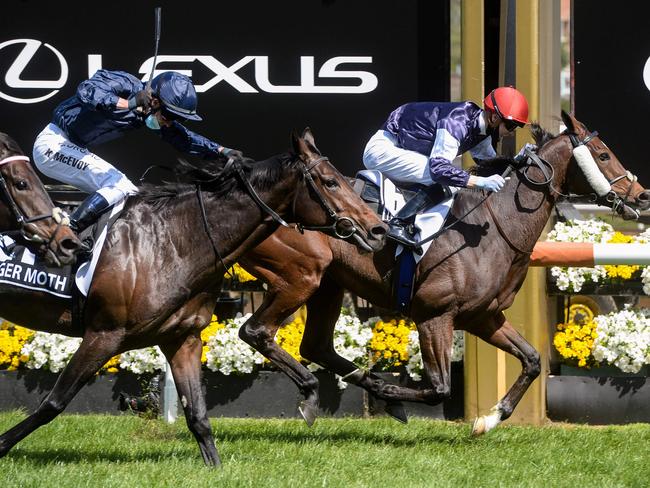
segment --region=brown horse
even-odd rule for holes
[[[377,397],[388,401],[388,413],[405,422],[407,417],[399,401],[416,401],[436,404],[449,396],[452,338],[454,329],[466,330],[519,359],[523,367],[521,375],[489,416],[478,418],[473,431],[481,434],[509,417],[530,384],[540,373],[539,353],[509,324],[503,313],[512,303],[527,273],[529,254],[544,228],[558,195],[563,193],[592,194],[592,190],[573,156],[573,147],[585,144],[600,171],[611,182],[611,192],[598,201],[616,209],[625,218],[636,218],[637,214],[629,205],[648,208],[650,196],[623,167],[611,150],[572,116],[562,113],[567,130],[555,138],[535,125],[532,130],[539,146],[539,160],[518,168],[503,190],[488,197],[482,192],[463,190],[455,199],[450,218],[457,223],[435,241],[418,265],[410,316],[417,324],[426,377],[432,386],[418,390],[392,385],[370,373],[358,370],[354,364],[339,356],[333,348],[333,329],[339,313],[344,288],[384,309],[392,304],[390,276],[394,263],[395,245],[389,245],[374,255],[363,255],[347,244],[316,233],[303,236],[281,229],[243,257],[239,262],[251,273],[268,283],[268,292],[262,305],[240,329],[240,337],[275,363],[291,377],[305,397],[299,408],[309,426],[315,420],[318,405],[317,378],[274,343],[273,338],[281,321],[305,302],[309,311],[300,352],[303,357],[337,373],[349,382],[361,386]],[[506,167],[495,162],[491,167],[478,171],[500,172]]]
[[[59,266],[72,263],[75,259],[75,253],[82,245],[68,225],[66,217],[59,208],[55,208],[42,183],[29,163],[29,159],[11,137],[0,131],[0,232],[10,231],[11,235],[44,259],[49,266]]]
[[[244,161],[230,162],[217,173],[204,169],[194,169],[191,175],[197,185],[171,185],[145,190],[128,201],[122,216],[111,228],[102,252],[84,310],[82,328],[74,329],[70,321],[70,302],[33,292],[0,286],[3,317],[24,326],[83,338],[81,345],[59,377],[53,389],[34,413],[0,436],[0,458],[20,440],[61,413],[79,390],[111,357],[127,350],[159,345],[170,363],[189,429],[198,442],[204,461],[209,465],[220,464],[206,411],[205,399],[201,389],[201,331],[209,322],[217,300],[226,265],[234,263],[243,253],[270,235],[284,217],[307,226],[316,226],[340,237],[347,236],[365,250],[376,250],[382,247],[386,227],[352,190],[347,181],[327,159],[314,151],[311,135],[307,132],[305,138],[292,137],[294,152],[254,164]]]

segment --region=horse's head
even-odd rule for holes
[[[73,263],[75,256],[75,252],[80,248],[81,243],[66,223],[68,219],[63,212],[54,206],[42,183],[29,163],[29,159],[11,137],[0,132],[0,232],[14,230],[19,231],[27,246],[34,252],[45,259],[48,265],[57,266]]]
[[[295,198],[293,208],[294,217],[310,225],[301,225],[304,229],[319,230],[331,236],[347,240],[366,251],[376,251],[382,248],[387,229],[385,224],[378,217],[361,199],[354,191],[346,179],[317,148],[311,131],[307,127],[301,137],[292,133],[292,143],[293,151],[300,160],[303,174],[303,182]]]
[[[638,218],[639,214],[637,209],[644,210],[650,207],[650,192],[642,187],[632,173],[625,169],[614,153],[599,137],[597,132],[591,132],[580,122],[571,115],[563,111],[562,118],[567,130],[562,135],[567,136],[565,142],[571,148],[572,156],[567,172],[565,185],[567,191],[581,195],[592,195],[593,200],[599,204],[607,206],[611,208],[627,220]]]

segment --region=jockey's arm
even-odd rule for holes
[[[457,156],[460,146],[460,142],[445,128],[439,127],[436,132],[436,137],[429,158],[429,169],[431,177],[434,182],[452,186],[463,187],[471,186],[472,178],[467,172],[453,165],[453,160]]]
[[[205,159],[214,159],[223,151],[224,147],[217,143],[212,141],[201,135],[191,131],[178,122],[174,121],[170,126],[162,126],[160,130],[161,137],[165,142],[169,143],[181,152],[201,157]]]
[[[469,151],[474,161],[479,165],[484,161],[492,159],[498,156],[492,145],[492,141],[491,137],[486,137],[485,139],[475,146]]]
[[[77,89],[77,97],[86,107],[95,110],[111,111],[116,110],[128,109],[128,103],[127,99],[132,95],[142,89],[143,85],[137,78],[131,76],[126,73],[103,70],[98,70],[91,78],[81,83]]]

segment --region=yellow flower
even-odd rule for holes
[[[381,369],[385,370],[402,365],[408,358],[407,348],[410,331],[415,330],[415,324],[411,321],[393,319],[388,321],[378,320],[373,327],[373,334],[369,344],[372,361]]]
[[[234,278],[241,283],[249,281],[254,281],[258,279],[248,272],[237,263],[235,263],[224,275],[225,278]]]

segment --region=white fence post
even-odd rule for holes
[[[174,423],[178,416],[178,396],[170,366],[168,362],[166,362],[163,391],[163,412],[162,412],[165,422],[170,423]]]

